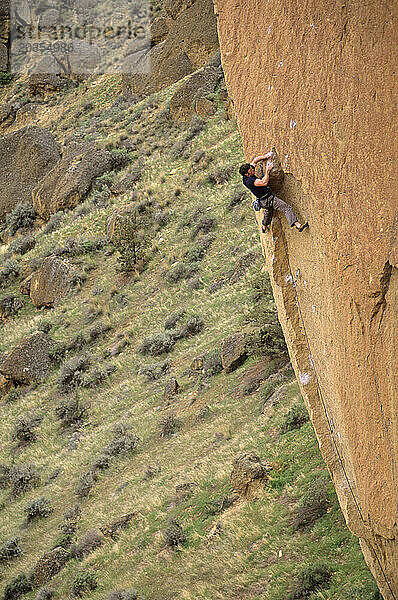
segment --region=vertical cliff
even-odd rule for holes
[[[398,457],[398,416],[396,334],[398,295],[398,257],[396,236],[398,221],[396,172],[396,121],[394,109],[394,73],[397,62],[396,8],[391,0],[368,4],[358,0],[338,1],[326,0],[246,1],[216,0],[216,7],[223,68],[235,108],[247,160],[275,145],[287,174],[279,195],[293,205],[301,218],[308,219],[311,227],[301,234],[289,228],[284,218],[274,218],[271,232],[260,236],[290,354],[326,462],[331,473],[349,527],[360,539],[363,552],[386,600],[398,599],[397,461]]]

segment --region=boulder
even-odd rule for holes
[[[261,0],[248,0],[237,9],[235,0],[216,0],[222,63],[235,109],[247,160],[274,145],[279,151],[285,173],[280,196],[294,207],[300,219],[308,219],[310,228],[297,236],[282,217],[273,219],[271,230],[260,239],[290,357],[324,457],[350,530],[357,535],[384,600],[398,598],[398,525],[397,510],[398,482],[396,466],[398,462],[397,346],[396,339],[398,278],[396,145],[393,141],[396,125],[396,58],[390,49],[394,26],[388,4],[361,4],[360,16],[323,0],[301,3],[299,12],[295,1],[267,5],[265,20],[258,22],[258,14],[265,10]]]
[[[20,128],[33,123],[37,120],[38,115],[43,106],[38,103],[34,103],[28,102],[30,103],[25,104],[17,110],[15,117],[15,126]]]
[[[206,94],[214,92],[218,81],[220,77],[220,71],[215,67],[207,66],[198,70],[185,78],[171,98],[170,105],[170,114],[173,120],[179,122],[189,121],[195,111],[195,102],[196,98],[202,97]]]
[[[200,116],[206,118],[210,117],[214,115],[216,111],[216,107],[215,102],[204,96],[197,96],[194,101],[194,112]]]
[[[20,283],[19,288],[20,293],[23,295],[29,296],[30,294],[30,288],[31,282],[33,275],[33,273],[32,273],[28,276]]]
[[[0,398],[1,398],[7,395],[10,390],[14,387],[13,382],[11,379],[7,378],[4,376],[0,375]]]
[[[172,378],[168,379],[165,385],[164,392],[164,397],[165,401],[169,402],[174,396],[178,394],[180,387],[177,380],[175,378]]]
[[[28,85],[28,94],[29,98],[45,99],[51,94],[59,92],[67,86],[67,80],[54,73],[35,73],[29,76]]]
[[[128,74],[123,76],[123,84],[124,92],[138,95],[140,98],[160,90],[172,84],[206,64],[209,58],[218,48],[217,30],[213,4],[211,0],[197,0],[191,6],[189,2],[181,2],[175,13],[177,18],[171,25],[167,37],[148,51],[144,48],[138,49],[137,45],[130,47],[130,53],[127,57],[122,72]]]
[[[43,332],[37,332],[22,339],[6,357],[0,365],[0,373],[7,378],[17,383],[28,383],[40,381],[46,374],[50,366],[49,351],[52,346],[56,343]]]
[[[235,459],[233,465],[233,469],[230,476],[230,482],[235,491],[242,497],[248,500],[254,499],[260,496],[264,488],[265,483],[267,479],[267,469],[258,456],[250,451],[242,454]]]
[[[59,146],[53,136],[48,130],[35,126],[28,126],[0,137],[0,221],[20,203],[31,202],[33,189],[37,184],[60,159]]]
[[[169,26],[167,17],[158,17],[152,22],[150,32],[151,40],[151,44],[155,45],[161,42],[166,38],[169,31]]]
[[[175,20],[182,12],[194,4],[195,0],[163,0],[163,7],[166,12],[171,18]]]
[[[17,296],[13,294],[5,296],[0,299],[0,319],[6,319],[15,315],[18,311],[22,309],[24,305],[21,299]]]
[[[39,270],[33,273],[31,277],[29,294],[33,304],[36,308],[44,306],[51,307],[57,304],[67,295],[76,279],[76,271],[67,261],[54,256],[49,256],[43,262]]]
[[[0,106],[0,132],[5,131],[14,121],[16,116],[16,112],[13,103],[7,103]]]
[[[0,43],[0,71],[6,71],[8,66],[8,52],[7,48],[4,44]]]
[[[246,336],[244,333],[236,333],[223,340],[221,346],[221,357],[223,369],[227,372],[231,372],[240,366],[247,359]]]
[[[89,150],[85,149],[80,153],[77,151],[62,158],[46,176],[42,178],[41,182],[35,186],[32,192],[33,205],[36,211],[43,219],[48,220],[51,215],[61,210],[70,209],[75,207],[84,200],[91,187],[94,180],[105,172],[112,170],[113,162],[112,156],[109,152],[91,147]]]
[[[32,582],[34,587],[38,588],[44,585],[52,579],[55,575],[59,573],[71,557],[70,553],[62,547],[57,547],[42,556],[35,565],[32,572]]]

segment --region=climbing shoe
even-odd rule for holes
[[[310,226],[309,225],[308,221],[306,222],[298,228],[298,231],[301,232],[306,228]]]

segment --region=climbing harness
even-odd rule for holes
[[[297,280],[300,273],[298,269],[296,280],[293,276],[289,256],[280,218],[278,217],[281,230],[283,243],[290,274],[286,280],[292,281],[293,287],[295,293],[297,306],[299,315],[302,325],[305,339],[308,350],[310,362],[314,373],[318,392],[322,405],[335,450],[337,456],[349,490],[351,494],[361,520],[364,524],[365,522],[359,502],[356,497],[346,471],[335,437],[335,429],[333,419],[329,416],[324,393],[322,389],[317,371],[311,350],[309,339],[306,329],[297,289]],[[376,553],[372,547],[372,551],[382,574],[394,600],[398,600],[392,590],[386,574]]]

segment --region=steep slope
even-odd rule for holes
[[[360,539],[364,554],[386,599],[398,598],[397,489],[397,365],[394,326],[397,316],[398,272],[396,236],[397,216],[395,165],[393,81],[396,58],[396,16],[392,2],[378,3],[314,1],[261,2],[250,0],[243,6],[229,0],[217,0],[216,7],[223,66],[229,91],[233,99],[247,160],[274,145],[282,158],[284,170],[289,173],[279,194],[310,222],[310,229],[300,235],[288,229],[284,220],[274,219],[272,233],[262,236],[262,244],[290,354],[316,430],[321,450],[330,470],[349,527]]]
[[[15,232],[0,248],[0,366],[23,340],[51,341],[51,364],[44,379],[10,389],[0,389],[0,593],[1,600],[39,600],[83,597],[92,600],[208,600],[219,599],[284,600],[311,593],[322,575],[324,600],[380,600],[356,539],[346,527],[293,374],[286,362],[285,350],[249,204],[236,172],[244,156],[235,121],[226,119],[223,89],[215,91],[215,117],[177,125],[170,117],[169,104],[180,84],[136,104],[121,100],[121,78],[93,78],[40,104],[39,126],[48,128],[62,146],[86,140],[130,161],[123,169],[104,173],[77,207],[54,214],[46,225],[12,212]],[[123,273],[122,255],[105,240],[114,216],[132,203],[154,209],[146,233],[151,245],[149,261],[139,276]],[[233,464],[242,453],[256,453],[268,468],[261,499],[237,498],[232,489],[245,490],[245,478],[230,479]],[[247,329],[253,334],[245,363],[223,341],[231,336],[236,342]],[[26,293],[26,275],[35,272],[32,288],[55,293],[38,310]],[[68,294],[67,285],[55,286],[47,268],[51,260],[51,272],[68,275],[67,262],[78,273]],[[18,78],[2,90],[6,101],[16,101],[27,89]],[[222,371],[220,348],[229,359],[228,370]],[[262,493],[255,480],[254,491]]]

